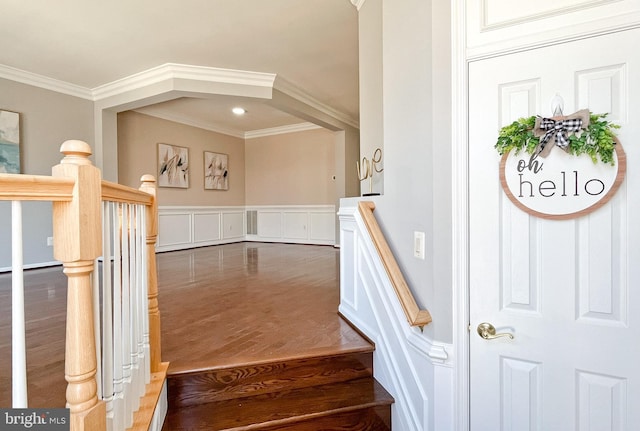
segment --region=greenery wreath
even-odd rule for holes
[[[569,154],[578,155],[585,154],[589,155],[593,162],[597,163],[598,159],[604,163],[615,164],[613,156],[616,143],[616,138],[613,129],[617,129],[621,126],[612,123],[606,119],[607,114],[594,114],[589,111],[590,119],[588,127],[577,132],[573,132],[568,135],[569,144],[566,150]],[[521,118],[500,130],[499,136],[495,147],[500,155],[507,153],[512,150],[517,154],[524,149],[528,154],[533,154],[539,146],[540,138],[534,135],[534,128],[536,120],[536,115],[528,118]]]

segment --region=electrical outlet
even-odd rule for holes
[[[413,251],[414,257],[425,260],[425,233],[416,231],[414,234],[414,249]]]
[[[53,246],[53,237],[47,237],[47,246]]]

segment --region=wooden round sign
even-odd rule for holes
[[[626,174],[626,156],[621,144],[616,137],[615,142],[614,165],[600,162],[595,164],[588,155],[574,156],[556,148],[545,158],[524,153],[512,156],[512,151],[503,155],[500,164],[500,181],[504,191],[512,202],[523,211],[540,218],[561,220],[579,217],[594,211],[606,203],[616,193]]]

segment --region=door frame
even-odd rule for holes
[[[469,295],[469,266],[468,151],[468,64],[466,53],[466,0],[452,0],[451,6],[451,110],[452,170],[451,174],[452,188],[452,256],[453,345],[454,351],[453,372],[453,429],[457,431],[468,431],[470,427],[470,377],[469,368],[470,364]]]
[[[469,276],[470,250],[469,213],[468,130],[469,64],[474,61],[565,43],[577,39],[614,33],[627,29],[640,28],[640,21],[624,25],[613,23],[605,27],[576,34],[568,34],[563,37],[552,40],[536,40],[526,45],[514,46],[508,48],[500,47],[492,51],[471,57],[467,56],[466,45],[467,36],[466,17],[467,11],[466,4],[468,0],[451,0],[451,128],[452,152],[451,169],[452,195],[457,198],[452,199],[452,288],[453,346],[454,352],[452,389],[454,393],[452,403],[453,429],[457,431],[470,431],[470,337],[473,332],[470,327]]]

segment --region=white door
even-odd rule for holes
[[[640,430],[640,46],[640,30],[636,29],[479,61],[469,64],[470,302],[470,422],[472,431],[524,430],[563,431]],[[539,219],[518,209],[501,190],[498,173],[499,156],[494,148],[499,129],[520,117],[536,115],[551,116],[551,101],[557,93],[563,98],[565,115],[585,107],[596,113],[611,112],[609,118],[622,126],[618,135],[628,158],[627,177],[615,196],[599,210],[580,218],[560,221]],[[482,339],[475,330],[482,322],[492,323],[498,332],[511,333],[515,338]]]

